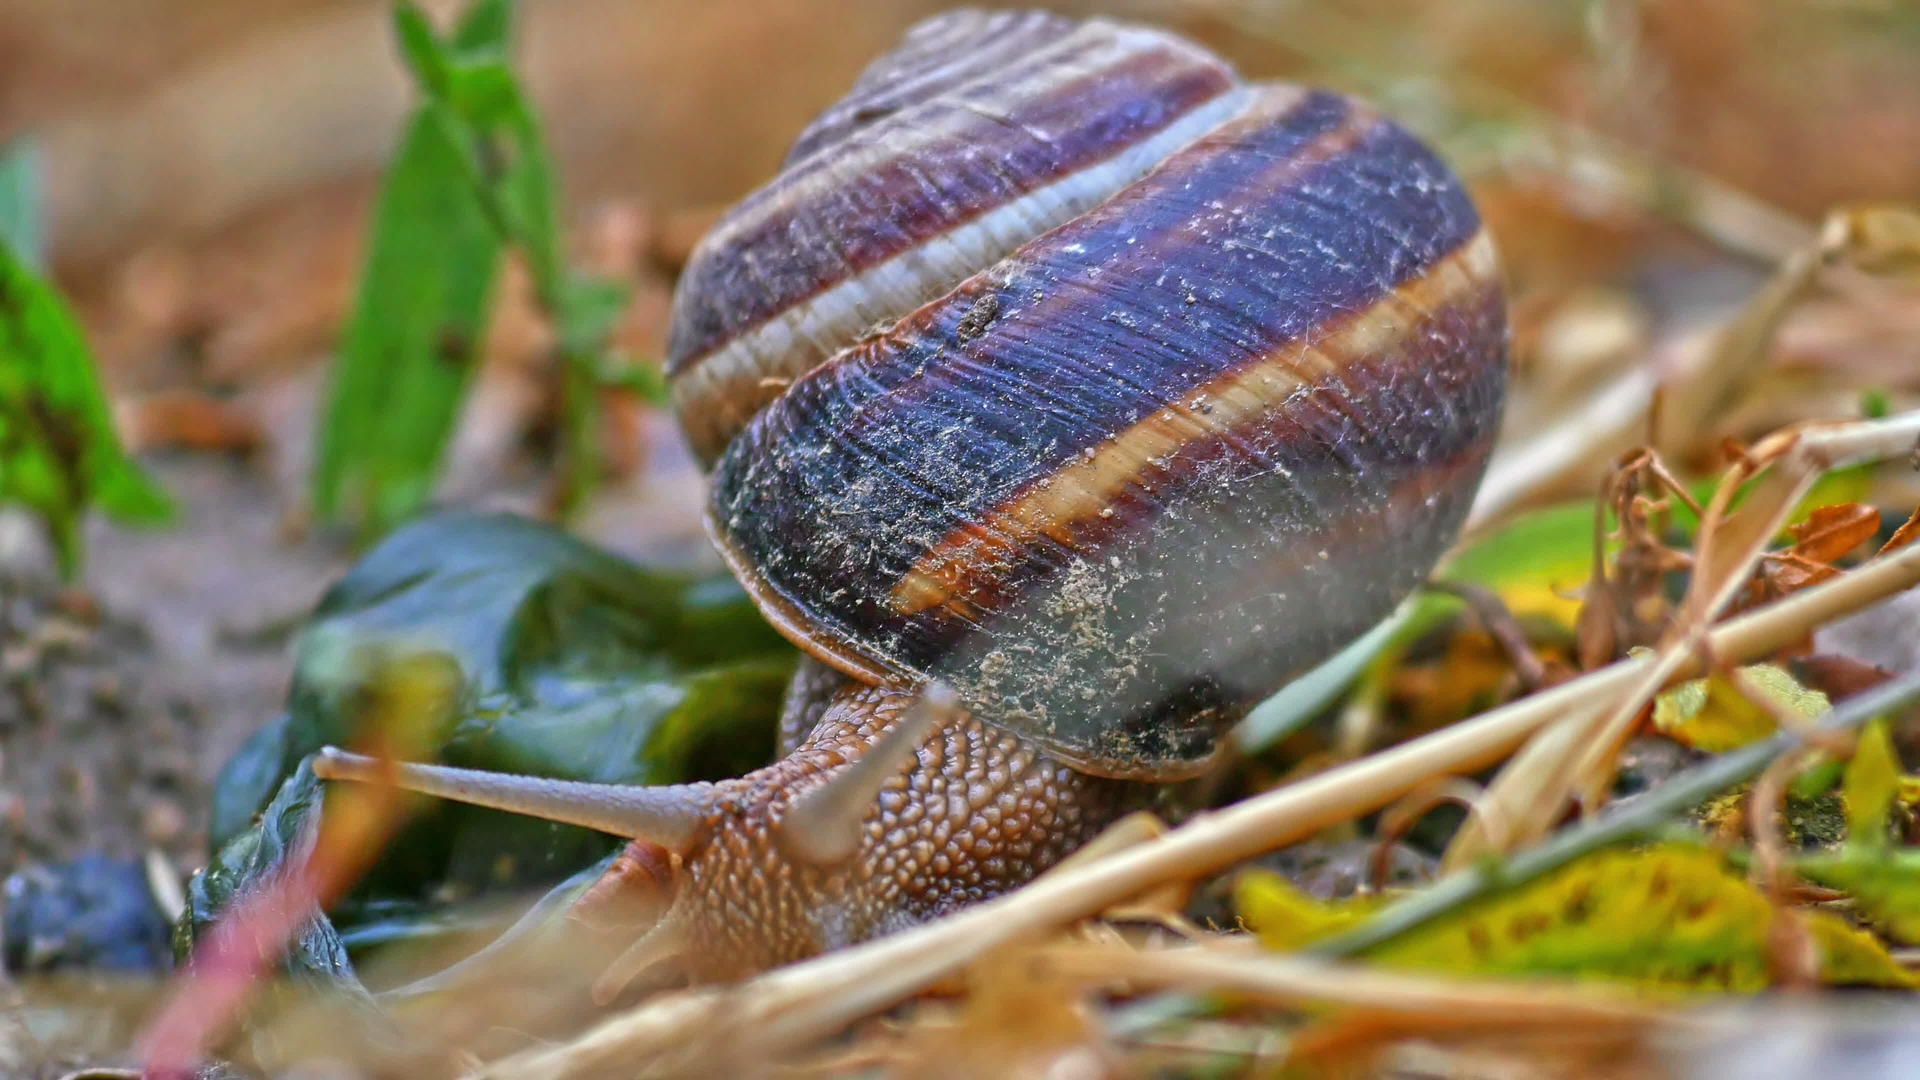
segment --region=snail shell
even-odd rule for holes
[[[1167,779],[1194,772],[1244,709],[1379,621],[1427,572],[1458,531],[1490,448],[1504,393],[1506,317],[1494,250],[1461,183],[1421,142],[1355,99],[1288,85],[1244,85],[1220,59],[1158,30],[1035,14],[960,12],[924,23],[801,136],[780,176],[731,211],[693,255],[677,296],[669,362],[682,419],[697,452],[715,457],[708,523],[726,559],[778,628],[816,657],[868,683],[947,680],[973,711],[1088,773]]]

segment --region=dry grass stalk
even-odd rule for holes
[[[660,997],[604,1022],[571,1041],[498,1060],[480,1071],[495,1080],[545,1080],[614,1070],[626,1076],[671,1071],[703,1061],[776,1058],[922,990],[996,948],[1084,918],[1166,882],[1204,876],[1357,815],[1382,807],[1432,776],[1469,771],[1496,761],[1533,733],[1585,701],[1614,699],[1646,681],[1656,658],[1647,655],[1622,661],[1462,723],[1197,818],[1165,835],[926,925],[777,970],[736,986],[697,989]],[[1711,654],[1730,663],[1756,659],[1802,637],[1812,628],[1920,583],[1920,545],[1914,545],[1715,627],[1705,637]],[[1686,677],[1698,668],[1694,652],[1682,649],[1671,676]]]
[[[1629,444],[1645,422],[1659,380],[1649,367],[1633,367],[1588,399],[1576,414],[1561,416],[1515,442],[1504,435],[1476,495],[1466,528],[1471,531],[1485,527],[1580,466],[1605,455],[1607,448]]]
[[[1771,278],[1712,338],[1687,370],[1663,379],[1643,365],[1628,369],[1573,413],[1562,415],[1516,441],[1504,439],[1476,499],[1471,525],[1495,518],[1568,472],[1627,441],[1650,418],[1655,422],[1654,443],[1663,453],[1676,454],[1698,445],[1768,366],[1774,342],[1789,313],[1815,291],[1825,268],[1843,264],[1875,277],[1909,275],[1920,254],[1920,215],[1901,207],[1844,207],[1831,212],[1817,235],[1787,218],[1772,218],[1765,207],[1711,195],[1700,206],[1723,206],[1732,219],[1752,222],[1766,239],[1753,251],[1772,251],[1779,262]],[[1693,223],[1710,236],[1714,232],[1704,221]]]
[[[1473,978],[1389,972],[1296,956],[1202,946],[1135,951],[1067,946],[1042,950],[1042,961],[1063,975],[1138,990],[1150,988],[1224,992],[1250,1003],[1281,1007],[1323,1003],[1376,1012],[1501,1024],[1632,1025],[1638,1027],[1666,1023],[1673,1015],[1622,992],[1597,989],[1572,989],[1563,981]]]
[[[1764,438],[1743,461],[1731,468],[1703,514],[1692,583],[1660,648],[1630,691],[1619,697],[1589,697],[1584,708],[1533,739],[1487,790],[1490,812],[1481,818],[1513,822],[1515,827],[1497,839],[1471,820],[1449,847],[1445,864],[1455,870],[1489,853],[1507,852],[1532,844],[1551,830],[1577,795],[1589,807],[1599,806],[1612,779],[1614,761],[1647,702],[1703,653],[1719,655],[1707,636],[1707,628],[1744,589],[1765,552],[1819,476],[1838,467],[1906,456],[1920,440],[1920,410],[1878,420],[1806,425]],[[1766,469],[1737,514],[1729,506],[1745,480]]]
[[[159,1078],[188,1077],[266,983],[273,966],[303,925],[360,879],[408,816],[408,796],[390,781],[338,792],[316,827],[310,823],[300,853],[283,871],[232,903],[197,943],[187,963],[172,977],[166,998],[147,1023],[135,1049],[147,1074]],[[424,734],[438,726],[457,700],[455,675],[437,653],[391,659],[375,675],[365,714],[358,718],[364,741],[391,771],[394,761],[418,756]]]

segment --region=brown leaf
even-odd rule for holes
[[[1838,576],[1840,571],[1824,562],[1800,557],[1788,552],[1770,554],[1764,557],[1760,570],[1770,591],[1769,598],[1778,598],[1819,582]]]
[[[1791,669],[1803,684],[1826,693],[1830,699],[1836,702],[1884,683],[1893,676],[1890,672],[1847,656],[1832,654],[1815,654],[1798,658],[1792,662]]]
[[[1915,510],[1908,520],[1899,527],[1894,534],[1880,549],[1877,555],[1883,556],[1920,538],[1920,505]]]
[[[1879,530],[1880,514],[1874,507],[1854,502],[1820,507],[1813,511],[1807,520],[1788,529],[1797,541],[1787,554],[1820,563],[1833,563],[1868,541]]]

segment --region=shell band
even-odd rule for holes
[[[943,678],[988,717],[1091,773],[1166,776],[1192,768],[1238,711],[1363,631],[1418,581],[1456,532],[1491,441],[1503,393],[1505,321],[1492,248],[1459,182],[1413,137],[1347,98],[1289,88],[1256,88],[1243,108],[1108,200],[1030,241],[889,328],[802,375],[733,441],[714,471],[710,527],[726,557],[782,631],[834,666],[867,680]]]
[[[1170,35],[1093,20],[961,85],[822,142],[793,161],[779,180],[734,208],[696,250],[677,296],[669,360],[677,404],[697,452],[710,457],[787,383],[874,327],[884,327],[1040,234],[1106,200],[1176,151],[1231,118],[1248,101],[1225,64]]]
[[[1013,499],[945,538],[893,587],[890,606],[896,614],[909,615],[937,605],[951,605],[956,617],[977,618],[979,611],[967,598],[985,588],[981,577],[1018,559],[1018,551],[1044,538],[1076,548],[1076,533],[1103,516],[1113,517],[1113,504],[1127,488],[1151,484],[1151,474],[1190,442],[1233,437],[1236,428],[1261,421],[1311,387],[1325,372],[1391,349],[1416,332],[1426,332],[1424,313],[1474,301],[1497,286],[1498,262],[1491,239],[1483,230],[1457,251],[1360,312],[1327,329],[1327,337],[1292,344],[1203,385],[1188,398],[1159,409],[1059,471],[1034,482]]]

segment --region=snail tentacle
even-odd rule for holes
[[[570,781],[425,764],[390,762],[326,746],[315,757],[312,770],[319,779],[393,784],[405,790],[652,842],[674,851],[686,851],[700,840],[711,824],[711,784],[700,783],[665,786],[634,786]]]
[[[886,784],[901,774],[931,731],[957,716],[959,708],[952,690],[941,682],[929,684],[906,714],[841,771],[796,798],[776,827],[776,840],[790,857],[822,868],[843,863],[857,853],[866,820]]]

